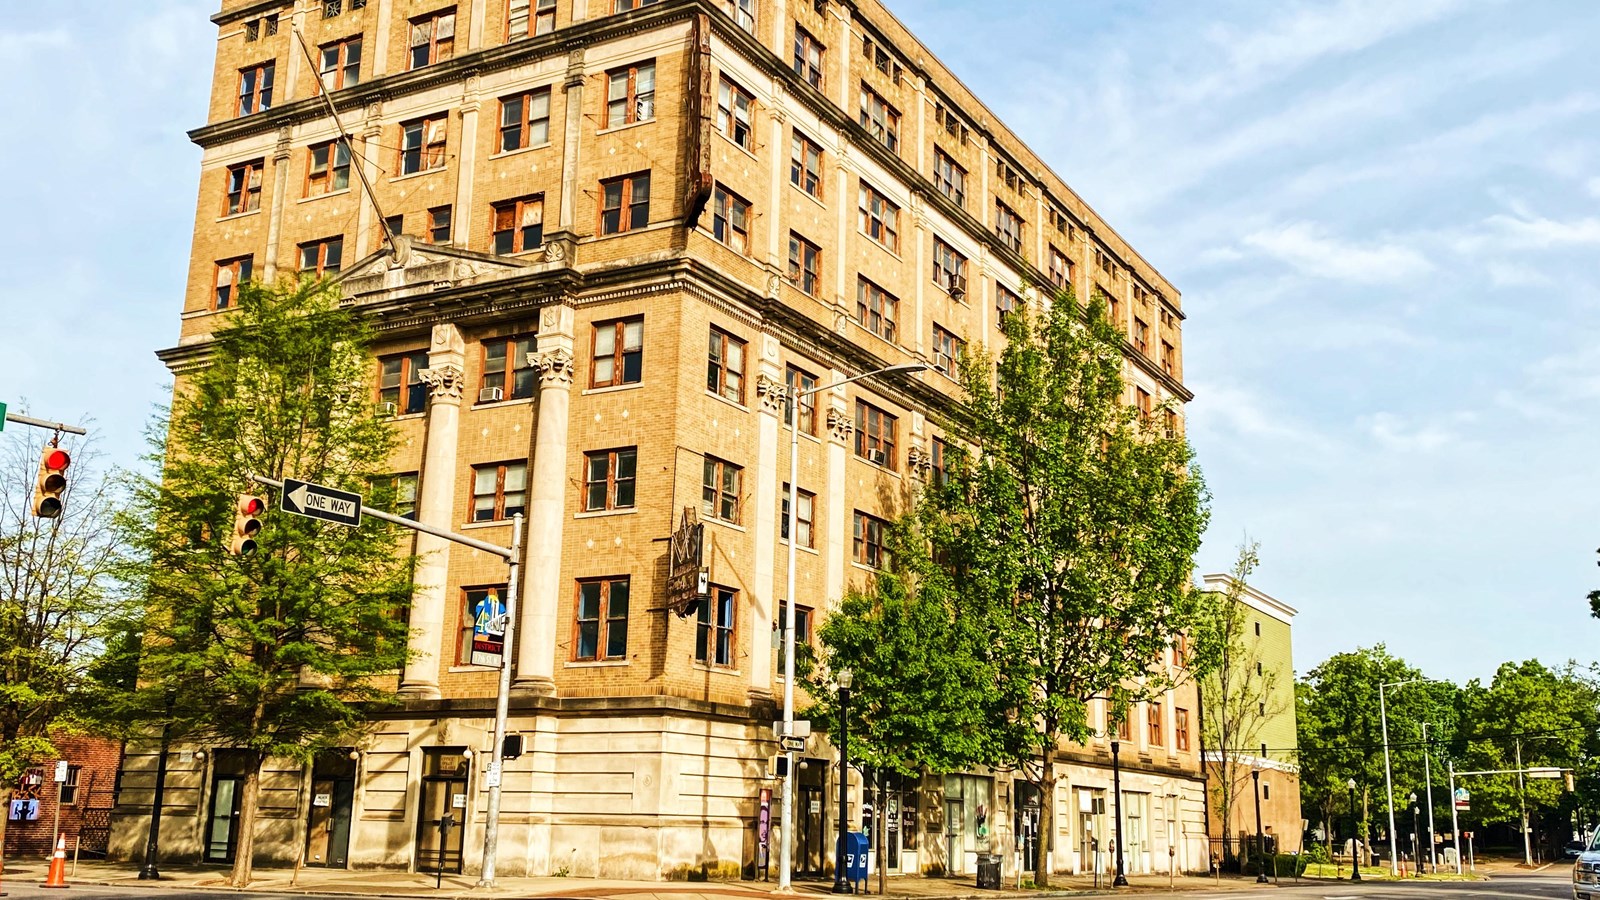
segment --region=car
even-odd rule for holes
[[[1568,859],[1578,859],[1586,849],[1586,844],[1582,841],[1574,840],[1567,843],[1563,849],[1563,858]]]
[[[1573,867],[1572,880],[1573,900],[1600,900],[1600,832],[1590,841],[1586,848],[1581,851]]]

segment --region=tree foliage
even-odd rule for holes
[[[179,738],[243,752],[246,764],[233,883],[242,888],[250,879],[259,772],[267,756],[307,761],[319,750],[348,743],[363,729],[367,707],[393,699],[392,671],[404,663],[407,631],[401,616],[411,593],[410,565],[392,528],[369,518],[358,530],[326,525],[283,513],[273,502],[253,555],[235,556],[228,552],[238,494],[261,492],[246,475],[299,478],[358,492],[385,473],[394,442],[392,425],[375,415],[368,397],[371,363],[360,322],[339,306],[336,290],[324,282],[242,285],[237,310],[218,333],[204,366],[181,377],[170,412],[157,432],[151,457],[160,474],[138,480],[130,531],[141,553],[140,585],[146,609],[139,690],[128,699],[131,716],[149,726],[165,721]]]

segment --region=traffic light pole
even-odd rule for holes
[[[81,435],[87,435],[87,431],[81,427],[58,422],[52,422],[14,413],[6,412],[4,416],[5,421],[48,429],[53,431]]]
[[[513,648],[520,587],[520,567],[523,521],[522,513],[514,515],[512,521],[513,534],[511,548],[503,547],[450,531],[363,506],[360,514],[496,555],[507,561],[509,568],[502,658],[497,688],[494,731],[487,778],[489,794],[487,807],[483,859],[478,887],[494,887],[498,839],[498,828],[501,805],[502,755],[507,727],[511,674],[510,656]],[[284,482],[251,474],[249,480],[281,490]]]

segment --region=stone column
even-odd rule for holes
[[[574,226],[576,198],[584,188],[577,180],[583,129],[584,83],[584,50],[578,47],[569,54],[567,75],[564,83],[565,105],[562,169],[562,184],[559,209],[558,230],[570,234]]]
[[[377,27],[374,41],[372,71],[369,80],[374,80],[387,74],[393,0],[377,0]],[[409,42],[409,34],[406,34],[402,41]]]
[[[287,197],[291,134],[291,128],[284,127],[279,130],[273,156],[273,185],[267,225],[267,247],[262,276],[264,283],[270,283],[276,278],[280,253],[281,227]]]
[[[914,286],[910,335],[910,340],[906,340],[903,334],[901,340],[921,361],[929,361],[931,357],[931,328],[926,311],[925,288],[931,281],[931,264],[929,256],[931,251],[930,222],[925,209],[927,203],[919,191],[912,191],[910,211],[914,225]]]
[[[828,432],[827,455],[827,503],[828,523],[826,564],[825,600],[830,603],[836,602],[844,594],[846,561],[852,558],[852,534],[850,530],[854,507],[848,499],[846,481],[849,447],[853,439],[854,425],[853,416],[849,410],[845,386],[839,386],[829,393],[826,417]],[[844,372],[835,370],[829,373],[829,380],[838,381],[846,377]]]
[[[464,369],[465,343],[457,327],[444,323],[433,328],[428,367],[418,375],[429,386],[431,395],[424,457],[417,506],[417,521],[440,528],[453,529],[460,408],[465,381]],[[418,558],[410,620],[410,657],[399,690],[401,696],[420,699],[439,699],[440,658],[446,643],[444,625],[451,544],[440,538],[419,532],[416,545]]]
[[[355,165],[362,166],[369,180],[375,183],[379,174],[377,162],[380,152],[381,124],[379,118],[379,104],[373,101],[365,109],[365,122],[362,128],[358,151],[361,156],[351,161]],[[363,194],[358,207],[356,232],[354,244],[355,252],[351,260],[363,259],[373,248],[374,243],[382,245],[382,240],[377,237],[377,227],[372,203],[364,196],[364,188],[359,185],[355,185]]]
[[[777,614],[775,599],[776,579],[776,556],[780,549],[778,519],[781,502],[781,482],[786,480],[789,469],[788,446],[779,447],[779,421],[785,407],[786,389],[776,362],[778,339],[770,335],[763,335],[763,356],[756,382],[756,392],[759,400],[758,437],[755,472],[754,521],[751,527],[755,549],[753,590],[751,594],[750,693],[751,699],[771,699],[772,653],[771,627]]]
[[[772,164],[770,175],[770,197],[776,199],[784,196],[784,180],[788,165],[787,142],[783,133],[787,116],[783,107],[785,92],[780,80],[774,77],[769,112],[771,130]],[[786,272],[787,235],[782,224],[784,203],[774,201],[767,212],[768,244],[768,264],[771,271]],[[781,30],[783,26],[781,19],[777,27]]]
[[[481,103],[479,93],[480,77],[475,71],[466,79],[461,114],[461,127],[457,153],[457,187],[452,214],[452,243],[459,247],[467,247],[470,240],[470,225],[474,219],[473,202],[473,190],[478,139],[478,122]]]
[[[550,696],[555,693],[554,674],[558,611],[563,584],[561,567],[566,498],[570,397],[573,379],[574,308],[562,305],[544,309],[535,353],[529,354],[529,362],[539,368],[541,377],[532,471],[526,544],[528,549],[513,690],[519,695]]]

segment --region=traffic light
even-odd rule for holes
[[[257,549],[256,536],[262,526],[260,519],[267,507],[265,499],[254,495],[240,494],[236,500],[236,513],[230,550],[233,555],[249,555]]]
[[[63,510],[63,495],[67,487],[66,470],[70,464],[70,455],[58,447],[46,447],[42,453],[33,501],[34,516],[41,518],[55,518],[60,516]]]

